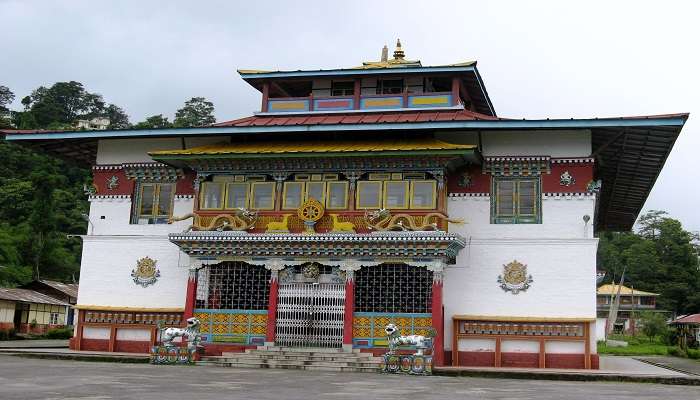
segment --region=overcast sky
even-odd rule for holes
[[[0,0],[2,35],[0,41],[0,84],[10,87],[18,97],[14,108],[20,109],[19,99],[39,86],[72,79],[83,83],[86,89],[125,109],[134,123],[161,112],[170,117],[189,97],[204,96],[215,104],[218,121],[249,115],[259,108],[260,94],[237,77],[236,68],[283,69],[311,69],[356,66],[363,60],[377,60],[384,43],[392,50],[396,37],[400,37],[407,57],[431,65],[478,59],[478,67],[499,116],[523,118],[554,117],[594,117],[691,112],[690,117],[644,209],[664,209],[683,222],[687,230],[700,230],[699,147],[700,114],[700,3],[691,1],[580,1],[578,7],[564,1],[489,1],[298,1],[61,1]]]

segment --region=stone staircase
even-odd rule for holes
[[[373,356],[367,353],[360,353],[359,350],[347,351],[340,349],[316,348],[298,348],[271,346],[260,346],[256,349],[249,349],[241,353],[224,353],[220,356],[203,356],[197,365],[240,368],[266,368],[297,369],[319,371],[334,371],[339,372],[343,371],[356,372],[379,372],[381,358]]]

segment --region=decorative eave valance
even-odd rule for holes
[[[500,156],[496,157],[484,157],[483,174],[490,174],[496,176],[534,176],[551,173],[550,160],[552,159],[548,156]]]
[[[161,163],[128,163],[122,165],[125,174],[128,179],[154,181],[175,181],[180,178],[184,177],[183,170]]]
[[[298,258],[369,259],[386,262],[393,261],[403,261],[415,259],[441,259],[450,264],[454,264],[457,253],[466,245],[465,239],[459,235],[445,232],[380,232],[369,234],[337,234],[329,233],[309,235],[305,234],[256,234],[234,231],[207,231],[170,234],[168,239],[191,257],[249,257],[254,258],[283,257]]]

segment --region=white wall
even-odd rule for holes
[[[109,327],[95,327],[87,326],[83,328],[83,333],[82,337],[85,339],[99,339],[106,340],[110,339],[110,335],[111,331]]]
[[[180,252],[177,246],[169,242],[166,235],[158,236],[85,236],[84,241],[81,268],[81,278],[77,304],[118,307],[163,308],[184,308],[189,260],[187,256]],[[134,283],[130,273],[136,268],[137,260],[147,256],[157,261],[156,267],[160,270],[160,276],[155,283],[144,288]]]
[[[123,328],[119,328],[116,332],[116,340],[125,341],[150,341],[150,330],[146,329]]]
[[[96,160],[97,165],[148,162],[154,162],[147,153],[150,151],[179,149],[183,149],[183,140],[180,138],[150,138],[146,139],[138,138],[130,139],[104,139],[98,141],[98,150]],[[189,148],[194,147],[224,142],[225,144],[229,139],[226,137],[196,137],[198,138],[184,138],[185,148]]]
[[[605,330],[606,326],[607,318],[597,318],[596,321],[595,338],[599,341],[605,340]]]
[[[178,221],[171,224],[130,224],[132,206],[131,197],[123,198],[94,198],[90,199],[90,219],[93,225],[88,227],[88,233],[92,235],[166,235],[169,233],[174,233],[181,232],[193,223],[192,219],[188,219],[184,221]],[[175,197],[173,205],[173,216],[181,216],[192,212],[194,204],[194,198]]]
[[[493,131],[482,134],[482,153],[484,157],[512,155],[523,156],[534,155],[557,157],[587,157],[591,155],[591,136],[590,131]]]

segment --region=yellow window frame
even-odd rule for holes
[[[342,210],[348,208],[349,198],[348,200],[349,194],[349,182],[345,181],[330,181],[326,183],[326,209],[331,210]],[[331,190],[331,186],[335,185],[344,187],[344,203],[342,207],[332,207],[330,204],[331,194],[330,196]]]
[[[201,210],[223,210],[226,200],[225,196],[226,194],[226,182],[203,182],[200,186],[200,194],[199,192],[200,197],[199,202]],[[207,186],[216,184],[221,186],[220,194],[222,201],[221,200],[222,207],[212,207],[210,208],[204,207],[204,201],[205,195],[207,191]]]
[[[412,180],[410,186],[410,192],[409,196],[410,200],[410,209],[435,209],[437,204],[437,181],[433,180]],[[432,200],[429,206],[421,206],[414,204],[414,196],[415,190],[414,188],[417,183],[421,184],[424,183],[428,183],[432,184]]]
[[[240,186],[245,187],[244,194],[245,192],[245,197],[244,204],[243,208],[248,208],[250,200],[250,188],[248,183],[237,181],[239,182],[232,182],[226,183],[225,187],[224,208],[229,209],[237,208],[233,205],[229,204],[229,188],[232,186]]]
[[[384,181],[383,199],[383,203],[385,208],[390,209],[408,209],[409,205],[410,193],[410,185],[408,181],[404,181]],[[388,201],[388,194],[389,192],[388,187],[392,184],[400,184],[404,186],[405,190],[404,202],[403,205],[397,206],[389,206]]]
[[[355,197],[356,205],[356,209],[377,209],[381,208],[382,204],[383,194],[383,186],[382,181],[357,181],[357,188]],[[361,206],[361,202],[362,198],[361,196],[362,190],[362,186],[366,185],[379,185],[379,190],[377,199],[377,203],[369,206]]]
[[[304,190],[304,201],[308,201],[310,197],[309,196],[309,191],[310,187],[314,185],[318,185],[322,187],[321,192],[321,194],[322,198],[318,199],[314,199],[320,202],[321,204],[325,204],[326,184],[326,182],[320,181],[308,181],[310,182],[306,182]]]
[[[287,210],[293,210],[299,207],[295,207],[287,206],[287,188],[290,186],[300,186],[300,192],[299,190],[300,196],[299,201],[300,205],[302,204],[304,199],[305,193],[305,181],[287,181],[289,182],[284,182],[283,186],[282,201],[282,209]]]
[[[148,217],[154,218],[163,217],[168,217],[172,216],[173,206],[173,199],[175,196],[175,191],[176,189],[172,183],[144,183],[140,185],[139,191],[139,200],[137,218]],[[161,187],[168,184],[171,188],[173,196],[168,204],[168,209],[166,214],[158,214],[158,207],[160,203],[160,195]],[[153,187],[152,210],[150,214],[143,213],[143,201],[144,197],[143,193],[145,187]]]
[[[251,182],[250,203],[251,209],[260,210],[274,210],[275,205],[276,183],[274,182]],[[256,187],[269,186],[271,189],[271,196],[269,206],[265,207],[255,207],[255,203],[256,203],[255,199]]]

